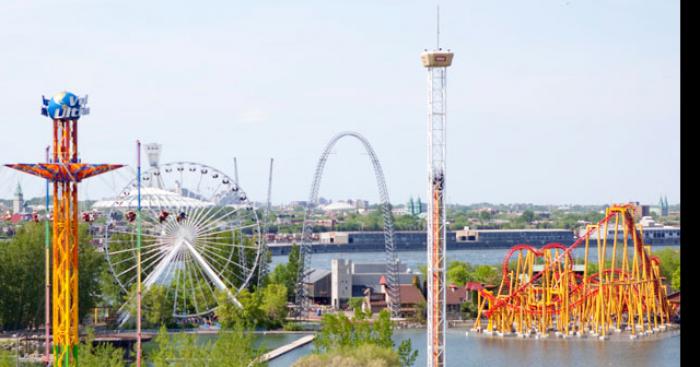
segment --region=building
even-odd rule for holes
[[[337,244],[341,245],[343,244],[347,244],[349,240],[348,232],[325,232],[320,234],[320,243],[325,244]]]
[[[416,216],[424,212],[425,212],[426,208],[424,204],[422,203],[420,198],[418,198],[414,201],[412,197],[408,200],[407,207],[406,207],[408,214],[415,216]]]
[[[13,202],[13,206],[12,213],[15,214],[19,214],[24,212],[25,210],[25,203],[23,197],[23,193],[20,185],[18,182],[16,189],[14,193]]]
[[[331,296],[331,271],[323,269],[311,269],[308,275],[304,286],[306,289],[306,294],[313,299],[314,304],[321,304],[326,305],[330,304]]]
[[[645,245],[680,245],[681,235],[681,228],[679,227],[658,225],[654,221],[649,219],[646,220],[642,219],[641,221],[643,228],[643,241]],[[612,240],[615,234],[615,228],[609,228],[607,239]],[[618,231],[618,240],[624,240],[624,234],[621,227]],[[590,236],[591,241],[592,240],[597,238],[597,232],[593,231]],[[585,229],[581,229],[579,236],[583,236]],[[631,237],[628,237],[628,244],[631,245],[632,243]],[[644,226],[645,223],[651,226]]]
[[[661,210],[661,215],[664,216],[668,216],[669,214],[669,207],[667,199],[667,197],[665,197],[659,199],[659,206]]]
[[[400,304],[399,311],[399,317],[408,318],[414,318],[421,304],[425,304],[426,300],[422,291],[414,284],[399,284],[399,291]],[[382,288],[378,292],[370,288],[366,288],[362,306],[363,311],[371,310],[373,314],[387,308],[387,293],[385,288],[387,283],[385,277],[381,276],[379,281]]]
[[[340,259],[331,259],[331,305],[337,309],[344,308],[352,297],[365,297],[367,293],[366,289],[371,289],[370,293],[384,293],[384,288],[381,280],[386,274],[386,263],[354,263],[350,260]],[[413,273],[402,263],[398,263],[398,284],[413,284],[420,278],[420,274]]]
[[[509,248],[515,245],[524,243],[534,246],[542,246],[552,242],[570,245],[575,241],[574,231],[565,229],[520,229],[510,230],[488,229],[471,230],[469,227],[459,231],[447,231],[447,250],[468,249],[503,248]],[[385,251],[385,239],[383,231],[352,231],[350,232],[335,232],[336,239],[331,242],[329,238],[324,244],[312,239],[311,253],[381,251]],[[394,242],[396,251],[426,250],[426,233],[422,231],[394,231]],[[280,244],[269,247],[273,255],[287,255],[291,248],[291,244]],[[347,238],[341,241],[336,237],[341,233],[346,234]]]

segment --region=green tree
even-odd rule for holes
[[[660,265],[661,275],[667,279],[667,281],[671,281],[674,273],[680,266],[680,252],[681,251],[669,248],[665,248],[654,252],[654,255],[658,257],[660,261]]]
[[[275,283],[267,285],[263,290],[262,304],[261,307],[268,320],[269,324],[277,326],[281,325],[284,321],[288,313],[287,304],[287,288],[281,284],[273,284]]]
[[[190,367],[198,366],[207,367],[250,367],[265,365],[258,361],[262,351],[255,346],[253,334],[247,333],[240,325],[232,330],[220,330],[215,342],[198,343],[195,334],[185,333],[177,333],[169,335],[166,328],[162,327],[154,340],[155,348],[147,357],[147,361],[154,367],[169,367],[173,366]]]
[[[448,283],[452,283],[459,286],[463,285],[467,282],[473,280],[472,268],[470,264],[460,261],[452,261],[448,264],[447,277]]]
[[[94,332],[92,328],[88,328],[85,340],[80,345],[79,350],[80,352],[79,357],[80,367],[120,367],[127,366],[123,359],[123,351],[109,344],[104,343],[94,347]]]
[[[531,210],[525,210],[521,215],[520,219],[524,222],[527,223],[534,221],[535,217],[535,215],[533,211]]]
[[[353,310],[361,310],[363,299],[362,297],[351,297],[348,302],[348,307]]]
[[[242,326],[246,328],[254,328],[266,324],[267,319],[265,313],[261,308],[262,300],[262,296],[261,292],[251,292],[246,289],[242,289],[235,298],[240,302],[241,307],[238,307],[231,299],[226,292],[220,291],[217,296],[219,306],[216,308],[215,313],[223,328],[231,329],[237,326]]]
[[[476,281],[488,284],[499,284],[501,280],[502,274],[500,270],[493,266],[485,265],[478,265],[473,272],[473,277]]]
[[[676,290],[680,291],[681,289],[681,276],[680,265],[673,274],[672,276],[671,287]]]
[[[0,246],[0,281],[0,328],[11,330],[37,326],[44,323],[44,288],[45,266],[44,223],[27,222],[21,226],[15,237]],[[97,300],[101,297],[99,283],[100,274],[104,266],[104,260],[91,243],[91,237],[88,232],[86,224],[80,224],[79,229],[79,254],[78,315],[81,320],[96,304]]]
[[[324,314],[322,321],[321,330],[315,341],[315,352],[324,356],[310,358],[328,361],[332,356],[347,356],[349,351],[360,349],[369,345],[385,350],[387,356],[391,355],[396,364],[389,364],[400,366],[399,353],[394,349],[393,334],[393,325],[388,310],[382,310],[379,314],[377,319],[371,324],[364,313],[360,313],[360,317],[351,320],[343,314]],[[415,359],[416,354],[411,349],[409,344],[402,343],[400,350],[406,360]],[[303,362],[294,366],[304,366]]]
[[[400,344],[397,350],[399,356],[401,367],[410,367],[414,365],[416,361],[418,356],[418,350],[413,350],[412,345],[411,339],[404,339]]]
[[[287,298],[290,302],[294,300],[297,281],[297,278],[299,274],[301,263],[300,247],[294,242],[288,256],[288,262],[285,264],[278,264],[269,276],[269,283],[281,284],[285,286],[287,290]]]
[[[154,367],[165,367],[170,366],[170,361],[174,360],[176,356],[176,345],[172,342],[165,325],[162,325],[157,336],[154,339],[155,348],[149,359]]]

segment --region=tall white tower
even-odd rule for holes
[[[446,246],[445,185],[446,169],[445,161],[446,151],[446,72],[452,61],[453,55],[452,51],[439,49],[421,53],[422,65],[428,69],[428,204],[427,227],[427,249],[428,269],[427,280],[428,296],[427,367],[445,367],[445,336],[446,328],[445,307],[446,260],[445,262]]]
[[[20,185],[18,182],[16,189],[14,193],[13,202],[13,214],[21,213],[24,212],[24,206],[23,193]]]
[[[164,188],[163,178],[160,176],[159,163],[162,146],[156,143],[150,143],[144,145],[148,158],[151,169],[153,169],[153,177],[151,177],[150,186],[162,189]]]

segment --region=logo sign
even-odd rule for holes
[[[49,99],[42,96],[42,103],[41,114],[52,119],[65,120],[77,120],[83,115],[89,114],[89,109],[87,106],[87,96],[80,98],[74,94],[69,92],[61,92]]]
[[[447,60],[447,57],[445,56],[440,55],[436,55],[435,58],[435,60],[439,62],[443,62]]]

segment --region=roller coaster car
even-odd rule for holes
[[[170,214],[166,211],[162,211],[159,216],[159,223],[162,223],[166,220],[169,215]]]
[[[134,221],[136,218],[136,213],[134,211],[130,211],[126,213],[126,218],[128,222],[134,222]]]
[[[185,219],[186,219],[186,215],[185,212],[180,212],[177,217],[177,221],[179,222]]]

